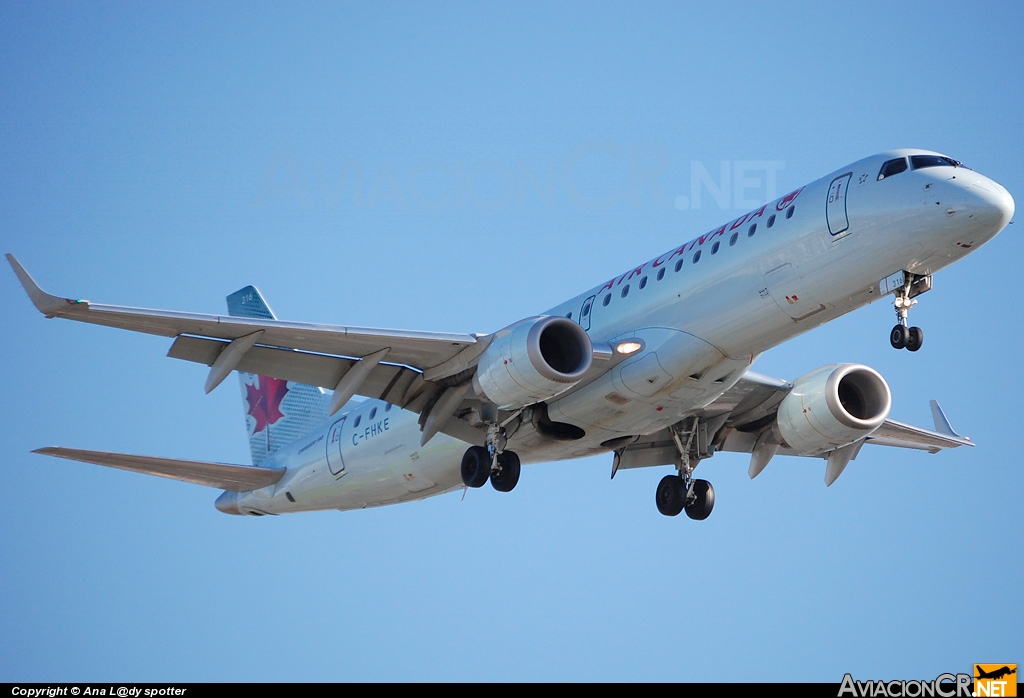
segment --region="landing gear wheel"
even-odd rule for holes
[[[683,478],[677,475],[667,475],[660,482],[656,491],[656,502],[659,512],[666,516],[676,516],[684,509],[686,498],[686,490]]]
[[[480,446],[471,446],[464,454],[461,465],[461,474],[463,482],[467,487],[478,488],[485,484],[490,476],[491,464],[491,458],[487,449]]]
[[[514,489],[519,480],[521,467],[519,458],[514,452],[508,451],[504,451],[498,455],[498,462],[499,470],[490,474],[490,480],[494,489],[500,492],[509,492]]]
[[[685,508],[687,516],[694,520],[705,520],[711,513],[714,506],[715,496],[714,489],[708,481],[702,480],[694,480],[692,489],[694,500],[688,504]]]
[[[923,344],[924,335],[922,330],[918,327],[910,327],[908,335],[908,339],[906,343],[906,347],[909,351],[914,352],[918,351]]]
[[[894,326],[890,334],[890,340],[891,346],[895,349],[902,349],[908,346],[910,335],[910,330],[904,325],[899,324]]]

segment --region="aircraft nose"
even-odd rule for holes
[[[968,208],[974,217],[991,229],[992,236],[1002,230],[1011,220],[1015,212],[1015,203],[1012,197],[1006,189],[996,182],[981,175],[977,176],[964,184],[968,197]]]

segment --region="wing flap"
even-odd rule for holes
[[[52,456],[162,477],[237,492],[247,492],[274,484],[284,476],[285,469],[272,469],[247,466],[165,458],[55,447],[39,448],[34,453]]]
[[[250,349],[236,366],[237,370],[320,387],[330,390],[335,388],[342,377],[358,360],[287,349],[257,345]],[[365,397],[386,400],[403,407],[407,390],[420,374],[416,371],[404,366],[381,363],[375,366],[356,393]],[[178,336],[167,353],[169,357],[211,366],[228,342],[220,340],[188,336]]]

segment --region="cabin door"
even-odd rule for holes
[[[853,173],[847,173],[834,179],[830,186],[826,206],[826,214],[828,229],[833,238],[844,236],[849,232],[849,222],[847,212],[847,194]]]
[[[590,331],[591,322],[591,318],[593,310],[593,306],[596,296],[591,296],[586,299],[581,307],[580,314],[578,318],[578,321],[581,327],[586,331]]]
[[[343,416],[329,428],[326,449],[326,455],[329,469],[332,474],[339,478],[345,474],[345,466],[342,454],[343,434],[343,426],[347,417]]]

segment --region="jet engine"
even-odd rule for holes
[[[589,369],[593,358],[593,349],[589,336],[578,324],[564,317],[545,316],[526,320],[497,336],[481,356],[473,382],[476,393],[503,409],[514,409],[550,399],[574,386]]]
[[[794,381],[794,387],[779,405],[777,416],[778,431],[789,446],[800,455],[814,455],[831,451],[854,442],[869,435],[882,425],[889,413],[891,405],[891,395],[888,385],[879,373],[867,366],[854,364],[836,364],[820,368]]]

